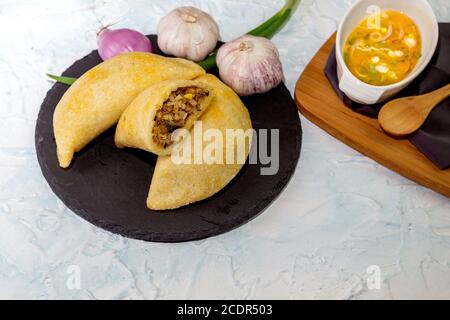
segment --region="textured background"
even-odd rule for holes
[[[129,27],[153,34],[160,18],[171,9],[181,4],[195,5],[211,13],[220,24],[223,40],[230,40],[259,24],[283,5],[283,0],[259,1],[230,0],[226,1],[121,0],[116,1],[72,0],[0,1],[0,298],[111,298],[115,299],[220,298],[325,298],[329,299],[404,298],[450,298],[450,201],[388,170],[337,141],[303,118],[304,140],[302,155],[296,174],[284,193],[267,211],[249,224],[222,236],[198,242],[181,244],[154,244],[126,239],[98,229],[74,215],[54,196],[40,173],[34,149],[34,128],[39,106],[52,84],[43,76],[47,72],[58,73],[96,47],[95,36],[102,24],[117,23],[116,27]],[[280,50],[288,87],[293,90],[296,79],[319,47],[335,31],[338,22],[353,1],[303,0],[291,22],[274,40]],[[371,264],[381,267],[381,289],[369,290],[366,285],[367,269]],[[81,290],[69,290],[66,282],[71,265],[81,269]],[[432,0],[439,21],[450,21],[450,1]]]

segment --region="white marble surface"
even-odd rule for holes
[[[281,197],[263,214],[248,224],[227,234],[203,241],[181,244],[155,244],[126,239],[98,229],[74,215],[53,195],[39,169],[34,148],[34,128],[39,106],[52,84],[44,76],[46,72],[58,73],[96,46],[95,35],[102,24],[115,23],[152,34],[158,21],[166,12],[180,4],[193,4],[212,13],[221,27],[223,40],[230,40],[257,25],[283,5],[283,0],[176,1],[170,0],[66,0],[14,1],[0,0],[0,298],[64,299],[75,298],[117,299],[220,298],[287,298],[365,299],[370,298],[450,298],[450,200],[386,169],[334,139],[303,118],[304,140],[302,155],[295,176]],[[292,90],[297,78],[316,51],[335,29],[339,20],[352,1],[303,0],[293,19],[274,40],[280,50],[286,73],[287,86]],[[381,289],[368,290],[366,267],[376,264],[381,269]],[[79,266],[81,273],[81,290],[70,290],[67,285],[69,266]],[[440,21],[450,21],[450,1],[432,0],[432,4]]]

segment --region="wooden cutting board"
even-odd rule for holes
[[[346,106],[337,96],[328,81],[323,71],[330,52],[335,43],[335,35],[333,35],[319,51],[307,67],[297,82],[295,93],[295,100],[300,111],[304,116],[330,134],[341,141],[383,165],[412,180],[450,198],[450,169],[440,170],[407,140],[396,140],[386,135],[379,126],[378,121],[356,113]]]

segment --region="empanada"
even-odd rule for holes
[[[190,131],[190,139],[185,139],[177,146],[182,150],[191,145],[189,157],[192,163],[179,163],[173,159],[176,147],[171,156],[160,156],[156,164],[147,201],[148,208],[154,210],[162,210],[175,209],[211,197],[225,187],[241,170],[249,154],[253,131],[250,117],[248,111],[235,92],[212,75],[208,74],[195,79],[212,87],[214,91],[214,96],[210,105],[200,118],[201,130],[197,131],[195,127]],[[197,138],[204,139],[208,136],[216,136],[208,142],[204,142],[200,152],[204,156],[208,154],[207,149],[223,137],[222,149],[214,151],[213,157],[222,161],[209,162],[205,157],[199,163],[195,163],[196,152],[199,157],[198,151],[194,145]],[[241,137],[231,141],[227,138],[227,133],[238,133]],[[232,158],[231,163],[227,158]]]
[[[170,155],[173,145],[172,135],[176,130],[181,128],[189,130],[195,122],[207,108],[211,102],[213,96],[212,87],[200,81],[186,80],[169,80],[154,85],[142,92],[130,105],[122,115],[119,122],[116,130],[115,141],[117,147],[122,148],[126,147],[137,148],[159,155]]]
[[[123,54],[102,63],[87,72],[70,87],[57,106],[54,115],[54,131],[57,147],[57,153],[60,166],[67,169],[73,158],[74,153],[79,151],[95,138],[118,122],[123,112],[137,95],[145,89],[154,84],[165,80],[192,79],[205,73],[201,67],[190,61],[182,59],[164,57],[150,53],[133,52]]]

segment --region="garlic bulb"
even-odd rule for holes
[[[222,80],[227,84],[234,89],[235,92],[242,96],[246,96],[258,93],[265,93],[280,84],[283,79],[283,70],[278,51],[274,44],[271,41],[261,37],[257,37],[249,35],[245,35],[231,42],[224,44],[219,50],[217,57],[217,64]]]
[[[210,15],[194,7],[179,7],[171,12],[165,17],[160,22],[157,29],[158,39],[158,46],[164,53],[178,57],[185,58],[195,61],[200,61],[207,57],[216,47],[219,36],[219,27]]]

